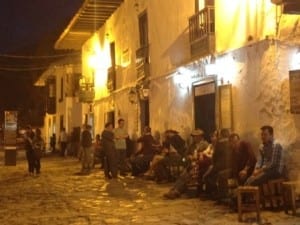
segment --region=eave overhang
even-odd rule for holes
[[[85,41],[89,39],[95,31],[97,31],[100,27],[104,25],[106,21],[117,9],[123,2],[125,0],[85,0],[82,6],[78,11],[71,21],[67,27],[56,42],[55,45],[55,49],[69,49],[80,50]]]

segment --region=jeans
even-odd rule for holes
[[[116,151],[118,162],[117,160],[119,171],[120,169],[120,174],[125,173],[126,171],[126,166],[125,162],[126,158],[126,149],[117,149]]]
[[[275,179],[279,178],[281,175],[278,171],[273,169],[274,170],[270,170],[264,171],[260,174],[254,177],[255,176],[251,176],[246,180],[245,185],[256,186],[258,186],[267,182],[268,180]]]

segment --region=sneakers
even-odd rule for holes
[[[176,190],[170,190],[170,191],[164,194],[163,196],[164,198],[172,200],[180,197],[180,193]]]

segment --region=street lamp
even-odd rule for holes
[[[131,104],[136,104],[137,102],[137,94],[135,88],[131,88],[128,94],[128,99]]]

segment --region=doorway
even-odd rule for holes
[[[216,91],[216,86],[215,81],[210,81],[212,82],[208,82],[201,84],[196,85],[193,87],[194,99],[194,114],[195,128],[199,128],[203,130],[205,134],[204,135],[205,139],[210,142],[209,138],[210,134],[216,129],[216,118],[215,112],[216,94],[215,89]]]
[[[149,105],[149,100],[147,99],[145,100],[141,100],[140,103],[140,116],[141,126],[141,130],[142,132],[145,126],[149,126],[150,124],[149,125],[150,120]]]
[[[107,112],[105,116],[106,118],[105,119],[105,123],[109,122],[113,124],[114,127],[115,125],[115,111],[110,111],[108,112]]]

